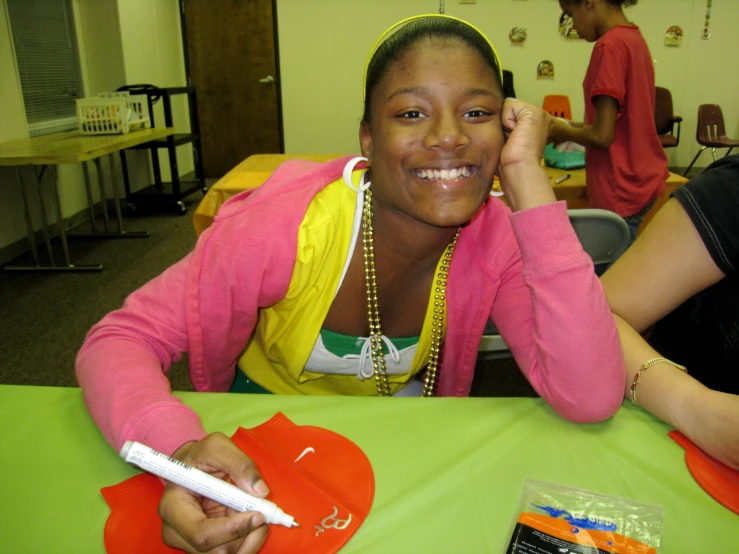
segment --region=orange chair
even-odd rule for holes
[[[734,147],[739,147],[739,140],[728,138],[726,134],[722,111],[719,105],[711,104],[699,105],[698,112],[698,122],[696,132],[696,141],[702,146],[684,173],[685,177],[697,160],[700,155],[706,148],[711,147],[714,161],[717,161],[716,148],[728,148],[726,155],[729,155]]]
[[[566,95],[545,95],[543,103],[543,109],[555,117],[563,118],[568,120],[572,119],[569,97]]]
[[[656,127],[661,143],[664,148],[677,147],[679,143],[682,118],[673,114],[673,105],[671,93],[668,89],[661,87],[656,87],[655,118]],[[677,134],[674,133],[675,124],[677,124]]]

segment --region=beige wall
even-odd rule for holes
[[[13,47],[7,15],[5,0],[0,0],[0,88],[0,142],[23,139],[29,137],[19,79],[15,63]],[[0,204],[0,248],[24,239],[27,235],[20,194],[17,185],[15,169],[10,168],[0,168],[0,190],[3,200]],[[62,211],[66,215],[82,210],[86,205],[86,198],[83,187],[79,187],[75,184],[82,182],[81,168],[73,165],[61,165],[58,169]],[[32,218],[36,229],[40,228],[40,210],[33,192],[29,185],[34,181],[29,168],[18,168],[22,182],[32,194]],[[53,204],[47,194],[45,200],[45,207],[51,221],[55,221]],[[48,180],[44,186],[48,189]]]
[[[432,0],[278,0],[278,27],[286,153],[352,153],[358,151],[358,125],[361,114],[361,79],[366,56],[376,37],[389,25],[407,16],[438,11],[438,1]],[[687,166],[698,147],[694,139],[698,104],[716,103],[722,106],[729,136],[739,137],[739,74],[733,67],[739,44],[736,23],[739,19],[739,1],[714,2],[711,24],[712,37],[707,41],[700,38],[706,6],[706,0],[642,0],[639,4],[626,10],[627,15],[642,28],[655,62],[657,84],[671,89],[676,113],[684,118],[680,147],[669,152],[671,165]],[[483,30],[497,47],[505,68],[513,71],[517,97],[538,105],[546,94],[566,94],[570,96],[575,118],[581,118],[583,111],[582,81],[593,45],[581,41],[569,43],[557,35],[557,23],[561,12],[556,0],[480,0],[475,4],[460,5],[454,0],[446,0],[446,13],[469,20]],[[678,48],[664,46],[664,33],[670,25],[680,25],[686,35]],[[536,65],[545,58],[555,63],[555,80],[536,80]],[[523,46],[512,46],[507,35],[513,26],[526,26],[529,37]],[[707,165],[711,156],[704,154],[698,165]]]
[[[6,11],[5,0],[0,0],[0,77],[0,135],[0,142],[16,140],[28,137],[28,133],[22,96],[17,71],[15,66],[12,42],[10,36]],[[15,183],[15,174],[12,168],[0,168],[0,196],[3,200],[0,204],[0,246],[21,239],[25,236],[25,229],[23,221],[23,215],[19,208],[20,204],[20,196]]]
[[[180,28],[178,0],[73,0],[73,5],[85,95],[93,96],[100,92],[114,90],[123,84],[150,83],[162,86],[184,86],[186,82]],[[0,0],[0,127],[0,142],[27,138],[28,133],[21,91],[14,59],[11,37],[7,19],[5,0]],[[0,168],[0,190],[3,200],[0,204],[0,249],[21,240],[27,235],[14,170]],[[87,203],[81,166],[77,164],[59,166],[62,213],[66,217],[86,209]],[[128,155],[134,191],[151,183],[148,155],[139,150]],[[184,95],[173,102],[174,122],[184,130],[190,124]],[[193,160],[189,145],[178,148],[178,161],[181,175],[193,170]],[[168,161],[164,152],[161,156],[163,179],[169,180]],[[40,212],[34,204],[32,214],[36,229],[40,227]],[[28,186],[32,179],[28,168],[21,168],[22,179]],[[99,200],[95,171],[91,168],[94,199]],[[164,125],[160,102],[157,108],[157,125]],[[52,204],[47,203],[47,212],[54,221]],[[106,174],[108,186],[112,182]]]
[[[0,141],[11,141],[28,137],[28,132],[23,101],[18,74],[15,66],[13,48],[6,11],[5,0],[0,0],[0,76],[0,113],[2,114],[0,128]]]
[[[86,96],[95,96],[99,93],[113,91],[125,81],[124,61],[119,20],[115,2],[111,0],[75,0],[74,4],[76,20],[78,45]]]
[[[366,55],[374,40],[388,25],[406,16],[438,11],[437,0],[277,0],[285,143],[287,153],[349,153],[358,151],[358,126],[361,113],[361,78]],[[671,89],[676,113],[684,117],[682,139],[678,149],[670,151],[671,165],[686,166],[698,148],[694,139],[698,104],[715,103],[722,105],[729,135],[739,138],[739,72],[734,71],[732,63],[739,46],[735,22],[739,20],[739,1],[714,2],[710,40],[700,40],[706,0],[644,0],[626,12],[640,26],[655,59],[657,84]],[[178,0],[74,0],[86,95],[112,89],[122,83],[150,83],[162,86],[184,86],[185,80]],[[481,28],[497,46],[505,68],[513,70],[517,96],[538,105],[546,94],[569,94],[575,118],[583,117],[581,83],[593,45],[562,40],[555,31],[560,11],[555,0],[481,0],[473,5],[446,0],[447,13],[467,19]],[[4,2],[0,0],[0,137],[1,142],[28,136]],[[25,229],[13,170],[0,169],[0,248],[24,238]],[[67,216],[85,209],[86,203],[80,166],[60,166],[63,215]],[[671,25],[680,25],[686,34],[679,48],[663,46],[664,31]],[[536,64],[544,58],[555,62],[556,74],[554,81],[536,81]],[[139,153],[139,163],[133,163],[134,187],[149,184],[149,174],[143,153]],[[525,25],[529,38],[523,46],[512,46],[507,38],[510,28]],[[174,112],[176,126],[189,124],[184,96],[175,100]],[[192,170],[192,158],[188,145],[177,151],[181,174]],[[705,153],[698,165],[706,165],[711,157]],[[163,122],[159,106],[155,116]],[[27,170],[23,179],[31,180]]]
[[[178,0],[117,0],[124,60],[125,80],[127,84],[152,84],[162,87],[175,87],[186,86],[186,79]],[[179,95],[172,98],[173,118],[176,129],[181,132],[189,130],[189,113],[186,95]],[[191,145],[183,145],[176,150],[180,175],[190,172],[194,167]],[[170,181],[169,163],[166,152],[162,151],[159,155],[163,181]],[[155,121],[157,126],[164,126],[163,102],[159,101],[155,107]],[[132,176],[134,190],[149,182],[148,174]],[[145,164],[138,165],[145,168]]]

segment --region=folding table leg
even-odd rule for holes
[[[34,183],[41,210],[44,235],[51,265],[46,266],[40,265],[35,249],[35,245],[31,245],[36,265],[32,266],[21,266],[5,265],[3,269],[9,271],[48,272],[85,272],[102,270],[102,264],[72,264],[69,253],[66,233],[62,213],[55,166],[49,164],[48,168],[56,214],[60,228],[60,235],[64,255],[65,265],[56,265],[54,261],[49,232],[49,223],[43,198],[40,182],[36,175],[34,166],[30,166],[34,176]],[[30,211],[27,211],[27,225],[29,225],[30,240],[33,241],[33,231],[30,218]],[[23,197],[27,207],[26,198],[24,193]]]
[[[94,202],[89,172],[89,170],[87,166],[87,162],[83,161],[81,165],[82,165],[86,190],[91,228],[91,233],[96,233],[97,229],[95,217]]]
[[[35,264],[36,267],[40,267],[40,263],[38,253],[35,242],[34,232],[29,202],[25,188],[21,182],[19,167],[15,167],[16,180],[21,196],[24,212],[26,228],[30,247]]]
[[[45,206],[41,189],[41,184],[38,176],[36,175],[35,166],[31,166],[31,168],[35,189],[39,204],[42,217],[42,228],[49,259],[52,266],[56,266],[50,240],[49,225]],[[43,175],[43,166],[42,168],[42,177]]]
[[[71,266],[69,251],[67,241],[65,225],[62,213],[60,197],[58,187],[58,182],[55,165],[48,165],[52,193],[56,210],[57,219],[59,226],[61,240],[65,263],[66,266]]]
[[[113,195],[119,228],[119,237],[141,238],[149,236],[149,231],[130,232],[126,232],[123,227],[123,222],[120,205],[120,182],[115,167],[115,158],[111,153],[108,157],[110,167],[112,184]]]
[[[118,232],[111,232],[109,226],[109,221],[107,207],[107,199],[105,193],[105,186],[100,158],[95,158],[95,164],[97,170],[103,205],[103,212],[105,224],[105,232],[97,232],[93,221],[93,232],[89,233],[69,233],[70,238],[144,238],[150,235],[149,231],[142,231],[128,232],[124,230],[123,221],[120,205],[120,182],[115,168],[114,157],[112,154],[108,156],[108,160],[111,176],[114,205],[118,228]],[[91,194],[90,192],[89,201],[92,207]]]
[[[100,158],[95,158],[94,162],[96,169],[98,177],[98,182],[103,210],[104,223],[105,229],[105,233],[110,233],[109,224],[109,220],[107,208],[107,197],[105,189],[103,173]]]

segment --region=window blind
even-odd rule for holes
[[[82,96],[82,90],[73,18],[69,0],[6,0],[17,64],[30,134],[34,136],[76,128],[76,108],[75,99]]]

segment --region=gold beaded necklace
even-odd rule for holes
[[[379,312],[378,296],[374,258],[374,241],[372,220],[373,216],[372,205],[372,193],[368,188],[365,192],[363,208],[363,245],[368,311],[368,318],[371,347],[371,355],[376,383],[379,396],[390,396],[390,389],[387,377],[387,371],[383,347],[381,324]],[[434,305],[434,312],[432,326],[430,352],[423,392],[423,397],[429,397],[433,395],[439,361],[439,354],[446,301],[446,286],[450,262],[460,233],[459,229],[445,251],[435,284]]]

